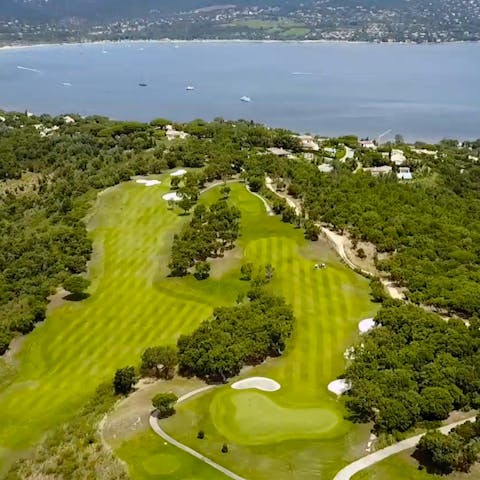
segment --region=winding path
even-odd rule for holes
[[[151,427],[155,433],[171,444],[185,452],[193,456],[229,477],[234,480],[247,480],[234,473],[205,456],[189,447],[179,442],[167,434],[159,425],[157,416],[153,413],[149,416],[149,422]],[[177,400],[177,404],[182,402],[196,395],[209,390],[215,387],[214,385],[210,385],[197,389],[182,396]]]
[[[404,440],[359,459],[349,464],[337,473],[333,480],[349,480],[357,473],[393,455],[415,447],[421,438],[426,433],[424,433]],[[437,430],[444,434],[446,434],[456,427],[464,423],[476,421],[474,416],[469,418],[454,422],[439,428]]]

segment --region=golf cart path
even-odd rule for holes
[[[229,477],[234,480],[247,480],[216,463],[207,457],[187,446],[179,442],[167,434],[160,426],[158,422],[158,418],[152,413],[149,418],[149,422],[151,427],[155,433],[171,444],[185,452],[193,456]],[[182,396],[177,400],[177,404],[182,402],[198,394],[209,390],[215,387],[214,385],[209,385],[188,393]]]
[[[393,455],[415,447],[421,438],[425,433],[409,438],[361,458],[349,464],[337,473],[333,480],[350,480],[352,476],[365,469]],[[454,422],[439,428],[437,430],[444,434],[446,434],[456,427],[464,423],[475,421],[475,416],[469,418]]]

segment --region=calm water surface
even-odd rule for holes
[[[331,135],[350,133],[373,137],[390,130],[385,139],[399,133],[410,139],[438,140],[445,137],[480,138],[480,44],[405,45],[391,44],[299,43],[148,43],[137,43],[72,45],[0,50],[0,108],[54,114],[73,112],[84,114],[101,114],[120,119],[145,120],[162,117],[183,121],[199,118],[212,119],[217,116],[231,119],[246,118],[299,131]],[[249,104],[239,101],[244,94],[252,99]],[[187,85],[195,86],[195,91],[185,91]],[[138,87],[143,81],[148,87]]]

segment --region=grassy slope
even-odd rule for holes
[[[233,188],[233,199],[242,209],[242,236],[239,242],[246,260],[256,264],[270,262],[276,269],[271,289],[285,296],[293,306],[298,320],[292,347],[286,355],[255,368],[249,375],[264,375],[274,378],[282,384],[282,389],[272,394],[262,394],[254,392],[235,392],[227,386],[193,399],[180,406],[176,415],[164,423],[164,428],[178,439],[250,479],[285,478],[312,478],[321,474],[328,478],[345,463],[358,453],[351,449],[366,432],[361,426],[353,428],[342,419],[343,412],[338,402],[326,389],[326,385],[343,370],[343,351],[355,338],[357,321],[373,312],[368,300],[366,282],[338,262],[325,246],[304,242],[302,232],[280,222],[277,218],[267,217],[260,202],[251,196],[240,186]],[[136,438],[125,443],[119,451],[122,458],[135,467],[135,478],[158,478],[137,467],[142,464]],[[237,271],[222,278],[223,289],[239,289]],[[194,290],[211,290],[216,282],[209,280],[192,284],[192,296]],[[252,417],[261,416],[258,422],[251,421],[248,426],[240,424],[249,410]],[[327,270],[313,270],[314,263],[327,260]],[[227,456],[219,452],[223,442],[229,443],[230,452]],[[196,434],[199,429],[206,431],[206,440],[196,440]],[[142,461],[148,464],[152,451],[147,449]],[[164,447],[159,439],[156,452],[162,452]],[[305,434],[305,421],[310,431]],[[147,435],[148,442],[151,446],[151,435]],[[217,193],[211,192],[208,197],[214,197]]]
[[[7,462],[11,450],[15,453],[33,444],[47,430],[72,416],[73,412],[89,397],[100,382],[111,377],[115,368],[140,361],[138,357],[145,347],[163,342],[174,342],[180,333],[190,331],[211,313],[211,304],[189,301],[160,290],[153,280],[158,276],[168,256],[172,234],[187,219],[167,210],[161,195],[169,190],[164,186],[147,188],[132,182],[109,190],[99,197],[96,212],[90,220],[95,246],[95,253],[91,271],[93,281],[90,298],[80,303],[69,303],[51,313],[46,322],[28,335],[18,356],[18,372],[11,384],[0,389],[0,410],[2,414],[0,434],[0,462]],[[227,294],[224,301],[230,301]]]
[[[12,383],[0,390],[0,410],[2,414],[2,427],[0,431],[0,458],[4,462],[39,439],[44,432],[70,417],[91,394],[98,383],[111,377],[115,368],[137,362],[142,349],[153,344],[174,342],[180,333],[190,331],[211,313],[213,306],[232,303],[246,285],[238,279],[237,270],[225,273],[220,280],[165,279],[166,266],[172,235],[187,218],[167,210],[161,195],[168,190],[167,186],[151,187],[130,183],[109,190],[100,196],[96,210],[90,221],[95,245],[95,253],[91,269],[92,285],[90,298],[80,303],[69,303],[51,313],[46,322],[29,335],[17,357],[18,371]],[[247,193],[243,186],[234,185],[231,197],[243,212],[243,236],[240,242],[248,258],[263,263],[270,261],[278,271],[273,286],[293,304],[299,319],[294,348],[286,359],[273,362],[276,377],[283,385],[284,401],[294,403],[301,401],[311,406],[319,402],[334,403],[325,391],[325,384],[342,370],[342,351],[352,340],[356,322],[370,311],[365,282],[332,259],[326,271],[313,271],[312,265],[318,254],[308,259],[299,255],[299,248],[306,249],[301,233],[273,218],[266,216],[261,201]],[[132,466],[143,453],[130,450]],[[339,446],[338,442],[324,447],[335,452]],[[206,194],[211,200],[218,194],[213,191]],[[233,258],[232,268],[240,263]],[[213,478],[210,471],[204,478]]]

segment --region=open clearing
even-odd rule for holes
[[[170,209],[161,196],[169,192],[168,175],[163,175],[155,188],[142,188],[133,181],[108,190],[100,195],[89,223],[94,244],[94,260],[90,266],[91,296],[82,302],[69,302],[49,313],[47,321],[28,336],[16,358],[18,371],[0,391],[1,428],[0,433],[0,457],[5,465],[17,454],[40,439],[45,432],[71,417],[90,396],[100,382],[111,379],[115,369],[130,364],[138,364],[141,352],[148,346],[175,342],[180,334],[189,332],[210,315],[214,306],[233,304],[238,294],[248,288],[247,283],[239,280],[238,259],[228,260],[232,267],[223,269],[220,276],[199,282],[193,278],[166,278],[172,236],[188,218]],[[343,419],[343,410],[326,385],[343,371],[343,352],[357,337],[358,321],[374,314],[375,307],[369,302],[367,282],[337,261],[327,248],[319,258],[308,253],[309,245],[303,238],[303,232],[267,215],[262,201],[252,195],[241,184],[232,184],[231,200],[242,210],[242,234],[237,244],[246,261],[271,264],[276,268],[271,290],[284,295],[295,311],[297,321],[291,347],[282,358],[274,359],[253,369],[255,375],[276,379],[283,387],[278,391],[233,390],[229,385],[203,394],[180,405],[177,414],[162,425],[170,435],[247,478],[310,479],[315,476],[333,477],[334,472],[359,454],[351,450],[368,437],[368,429],[351,425]],[[152,431],[140,431],[115,446],[120,457],[129,464],[133,478],[208,479],[222,478],[221,474],[159,439]],[[200,199],[207,202],[218,198],[218,189],[212,189]],[[328,269],[314,270],[313,265],[327,259]],[[207,433],[204,441],[196,440],[196,434],[201,427]],[[229,443],[229,454],[219,453],[222,442]],[[258,435],[249,432],[245,422],[257,429]],[[276,430],[284,442],[273,441]],[[308,439],[301,432],[308,426]]]

